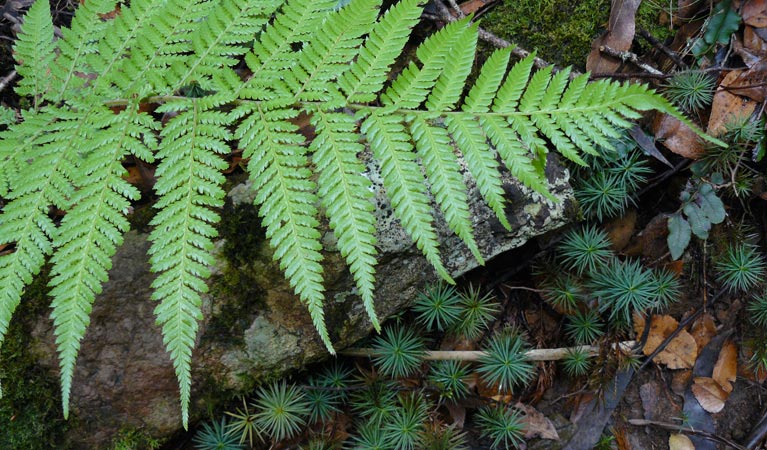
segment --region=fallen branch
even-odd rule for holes
[[[586,352],[589,356],[594,356],[598,354],[600,350],[600,346],[594,346],[584,345],[574,347],[547,349],[536,349],[526,352],[526,356],[533,361],[555,361],[564,359],[569,352],[578,351]],[[485,351],[427,351],[423,359],[426,360],[448,360],[471,361],[478,361],[487,354]],[[379,356],[381,353],[371,348],[352,348],[339,352],[341,355],[355,357],[370,357]],[[635,343],[634,341],[625,341],[617,344],[613,344],[613,348],[620,348],[621,352],[630,353]]]
[[[6,76],[1,79],[0,80],[0,92],[2,92],[17,76],[17,72],[14,70],[11,72]]]
[[[608,46],[600,46],[599,51],[611,57],[619,59],[623,61],[628,61],[640,68],[651,74],[660,75],[665,75],[661,71],[639,60],[638,56],[635,53],[626,51],[619,51]]]

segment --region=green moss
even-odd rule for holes
[[[161,441],[150,436],[141,430],[132,428],[120,430],[118,434],[114,439],[110,448],[112,450],[155,450],[161,447]]]
[[[37,356],[29,349],[33,347],[32,327],[38,317],[47,314],[49,302],[46,296],[48,278],[46,273],[37,277],[34,283],[28,287],[20,305],[15,313],[0,351],[0,383],[2,383],[3,395],[0,401],[0,448],[33,450],[37,449],[66,448],[64,434],[71,422],[65,421],[62,416],[60,393],[58,381],[48,370],[37,364]]]
[[[610,0],[585,0],[581,2],[563,2],[556,0],[505,0],[503,4],[492,9],[482,20],[482,26],[497,35],[530,51],[537,51],[539,56],[547,61],[561,65],[572,65],[583,71],[586,58],[591,49],[591,43],[604,29],[609,17]]]
[[[571,65],[581,71],[585,70],[586,58],[590,52],[593,40],[605,31],[609,19],[611,0],[586,0],[579,2],[563,2],[556,0],[504,0],[503,4],[495,7],[482,19],[482,26],[499,36],[530,51],[537,51],[538,56],[549,62],[563,66]],[[637,31],[642,28],[648,31],[661,42],[675,33],[668,26],[660,25],[660,16],[667,13],[658,2],[642,2],[636,14]]]
[[[661,42],[663,42],[668,38],[674,36],[675,31],[667,25],[661,25],[661,15],[668,17],[668,11],[664,9],[662,3],[644,1],[640,5],[636,15],[636,26],[637,34],[640,29],[646,29],[650,34]],[[650,46],[643,41],[640,39],[643,45]]]
[[[226,336],[229,341],[234,335],[241,339],[245,330],[252,322],[254,308],[260,305],[264,294],[258,279],[259,275],[256,269],[270,263],[270,251],[266,251],[267,242],[255,207],[251,205],[242,205],[235,207],[227,200],[218,229],[220,237],[224,239],[220,254],[226,262],[221,274],[212,278],[210,291],[213,298],[224,298],[228,301],[218,302],[210,322],[208,336]]]

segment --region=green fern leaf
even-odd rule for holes
[[[59,101],[84,87],[87,78],[81,75],[91,73],[86,61],[88,56],[98,51],[97,43],[104,37],[107,27],[110,23],[101,19],[103,15],[115,10],[116,0],[90,0],[80,5],[72,21],[70,28],[62,28],[63,38],[57,42],[60,53],[51,69],[54,78],[55,94],[51,96],[53,101]]]
[[[36,134],[27,128],[46,123],[40,134],[33,140],[16,149],[24,152],[24,163],[17,168],[25,175],[11,177],[9,191],[6,196],[7,202],[0,217],[0,244],[15,244],[14,252],[0,257],[0,344],[7,330],[11,315],[18,305],[25,285],[31,283],[32,277],[38,273],[53,248],[51,242],[56,238],[58,231],[48,214],[50,204],[65,210],[69,207],[74,188],[71,181],[74,177],[79,151],[94,151],[93,141],[89,139],[95,127],[93,117],[81,122],[80,117],[62,108],[44,107],[37,113],[27,115],[28,120],[11,128],[8,133],[18,132],[22,136]]]
[[[225,127],[230,123],[226,114],[208,109],[202,100],[186,99],[162,105],[157,111],[175,114],[162,131],[162,140],[157,157],[163,159],[156,171],[157,181],[155,189],[160,198],[155,207],[160,210],[151,223],[155,228],[149,238],[152,243],[150,250],[152,271],[160,273],[152,285],[155,290],[152,298],[160,303],[155,310],[157,321],[162,326],[163,340],[172,360],[179,383],[183,423],[187,428],[191,383],[191,357],[199,322],[202,318],[200,294],[208,291],[205,281],[210,275],[209,266],[214,264],[212,237],[217,236],[217,230],[211,225],[219,221],[219,214],[210,209],[223,206],[224,191],[221,187],[225,180],[221,171],[229,166],[219,155],[230,152],[226,142],[231,137]]]
[[[488,111],[489,107],[496,95],[507,69],[508,62],[510,57],[511,47],[494,52],[488,59],[482,67],[480,74],[466,98],[462,107],[463,111],[475,113],[484,112]]]
[[[160,12],[155,15],[153,26],[145,31],[151,35],[137,40],[129,55],[121,61],[119,67],[111,77],[111,82],[127,96],[150,85],[152,91],[158,94],[171,94],[177,81],[184,76],[175,72],[184,68],[184,62],[192,51],[191,40],[199,25],[208,15],[214,4],[211,0],[169,0],[162,7]]]
[[[500,167],[493,151],[487,143],[487,138],[473,116],[450,115],[445,120],[449,132],[464,155],[469,171],[475,179],[481,195],[496,215],[500,222],[507,230],[511,230],[511,226],[508,221],[504,209],[504,192],[498,172]]]
[[[447,64],[435,85],[425,104],[426,108],[431,111],[443,111],[452,110],[460,98],[464,88],[464,85],[471,71],[476,51],[479,24],[475,23],[468,30],[468,35],[456,43],[456,48],[452,53],[450,59],[451,63]]]
[[[440,260],[436,233],[432,225],[433,219],[429,202],[425,189],[424,178],[416,161],[410,139],[397,115],[379,115],[372,113],[363,122],[361,130],[366,135],[375,157],[379,162],[384,184],[396,215],[404,228],[413,239],[418,247],[441,276],[450,283],[454,282]]]
[[[442,211],[451,230],[462,239],[480,264],[485,264],[475,240],[468,205],[467,188],[463,182],[459,164],[456,156],[452,149],[447,131],[441,127],[431,125],[420,116],[416,116],[410,125],[411,133],[416,144],[417,152],[422,161],[436,201]]]
[[[246,55],[245,60],[252,73],[247,82],[243,87],[239,98],[254,99],[261,99],[270,98],[263,92],[281,88],[284,95],[289,95],[288,89],[282,86],[282,73],[297,64],[299,54],[290,47],[309,38],[322,24],[325,17],[332,12],[338,0],[319,0],[314,2],[297,0],[292,0],[287,2],[275,19],[262,33],[259,40],[254,43],[252,51]]]
[[[531,54],[514,65],[502,86],[498,90],[497,96],[493,102],[493,110],[495,111],[507,113],[515,111],[518,107],[520,99],[528,84],[534,63],[535,55]],[[505,66],[508,62],[508,58],[503,67],[504,73],[506,68]]]
[[[382,88],[388,77],[388,69],[400,54],[410,34],[411,29],[420,21],[423,0],[402,0],[387,10],[383,17],[375,26],[366,40],[356,60],[338,80],[338,84],[346,95],[349,102],[367,103],[376,99],[378,93]]]
[[[248,49],[244,44],[251,42],[254,36],[264,28],[270,16],[282,2],[275,0],[221,0],[200,27],[192,33],[192,47],[195,57],[184,59],[185,65],[182,74],[177,76],[178,81],[171,82],[177,89],[191,82],[196,82],[204,89],[214,90],[221,86],[211,81],[216,79],[219,72],[228,72],[230,67],[238,63],[239,57],[246,54]]]
[[[0,126],[12,124],[16,122],[16,112],[12,109],[8,107],[0,105]]]
[[[332,98],[340,99],[340,93],[332,81],[342,74],[356,55],[363,36],[369,33],[376,19],[381,0],[357,0],[328,16],[324,23],[316,31],[309,42],[301,52],[298,63],[284,77],[290,91],[294,93],[294,101],[322,101],[327,102]]]
[[[21,96],[28,95],[35,97],[36,107],[39,98],[45,95],[50,87],[51,77],[49,68],[54,58],[53,26],[49,3],[44,0],[36,0],[27,13],[14,48],[14,56],[18,62],[16,69],[21,78],[16,87],[16,93]]]
[[[306,304],[315,327],[328,350],[334,353],[331,341],[324,322],[322,274],[320,234],[318,228],[315,187],[307,167],[306,149],[301,146],[303,139],[296,133],[297,127],[286,121],[297,116],[297,110],[267,110],[262,105],[250,104],[251,111],[240,109],[239,114],[250,113],[242,122],[236,133],[245,158],[249,158],[248,168],[256,193],[255,201],[271,245],[275,250],[274,258],[279,261],[293,289]]]
[[[468,33],[474,34],[471,27],[467,27],[469,18],[451,23],[430,37],[417,48],[416,55],[422,64],[420,68],[413,62],[400,74],[392,84],[380,97],[382,103],[393,109],[415,109],[424,101],[446,65],[447,58],[454,46],[463,39],[469,38]]]
[[[70,391],[78,352],[89,321],[90,313],[94,299],[101,291],[101,284],[107,280],[107,273],[111,265],[111,258],[122,241],[122,236],[130,227],[125,216],[132,200],[137,200],[140,196],[139,192],[122,178],[124,171],[121,161],[129,153],[148,161],[152,160],[151,152],[140,139],[144,135],[151,143],[153,139],[152,128],[157,128],[147,115],[140,119],[137,114],[138,105],[132,103],[123,113],[103,118],[112,121],[105,129],[99,131],[93,138],[104,151],[88,153],[78,170],[74,181],[78,188],[72,199],[73,207],[64,218],[53,241],[56,252],[51,259],[52,267],[51,291],[54,327],[61,368],[62,399],[64,416],[68,417]]]
[[[320,198],[329,218],[329,224],[336,236],[339,250],[346,260],[353,275],[365,308],[376,330],[380,330],[380,325],[376,314],[373,300],[374,276],[376,261],[375,217],[373,211],[371,181],[362,175],[365,169],[357,157],[364,149],[355,132],[356,122],[353,116],[337,113],[329,113],[318,110],[313,113],[312,121],[318,136],[312,141],[313,161],[319,172],[318,185]]]

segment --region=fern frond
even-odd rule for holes
[[[90,0],[79,5],[70,28],[62,28],[62,38],[57,41],[59,54],[51,68],[56,88],[55,94],[51,96],[53,101],[57,102],[84,87],[87,78],[81,75],[90,72],[86,60],[88,56],[98,51],[97,43],[103,38],[107,28],[112,23],[102,19],[102,16],[114,10],[117,0]]]
[[[467,188],[463,182],[461,171],[457,158],[451,146],[450,139],[445,129],[430,124],[420,116],[416,116],[410,124],[411,134],[416,144],[417,152],[424,166],[426,174],[431,186],[431,190],[451,230],[462,239],[480,264],[485,263],[477,246],[471,221],[471,215],[468,208],[469,202],[466,192]]]
[[[426,193],[424,178],[417,163],[409,137],[397,115],[379,115],[373,112],[362,123],[361,130],[366,136],[375,157],[379,162],[384,184],[396,215],[403,227],[413,239],[417,246],[444,279],[452,284],[454,282],[440,260],[437,236],[432,224],[433,220],[430,203]]]
[[[358,136],[355,132],[356,122],[353,116],[339,113],[329,113],[319,110],[314,112],[312,122],[318,135],[313,141],[310,149],[313,153],[313,162],[319,172],[318,185],[318,193],[329,220],[329,224],[337,238],[339,250],[348,263],[366,310],[375,329],[381,330],[375,311],[373,298],[374,278],[376,259],[375,217],[373,211],[371,180],[362,175],[365,168],[356,155],[364,150],[364,146],[358,142]]]
[[[303,139],[296,131],[298,127],[286,121],[298,115],[296,110],[266,110],[261,104],[251,104],[249,114],[238,128],[236,135],[240,140],[244,158],[249,158],[248,168],[256,195],[254,202],[259,208],[259,213],[277,260],[294,290],[306,304],[315,327],[328,350],[334,352],[324,321],[322,275],[320,234],[318,230],[315,185],[310,179],[311,174],[307,166],[306,149],[301,146]]]
[[[119,15],[109,23],[105,33],[96,44],[96,51],[85,56],[89,71],[99,75],[93,83],[93,87],[90,91],[97,94],[115,95],[118,93],[110,91],[111,86],[110,82],[114,73],[118,71],[128,52],[142,40],[156,38],[153,32],[153,24],[157,15],[168,0],[137,0],[131,2],[129,6],[121,7]]]
[[[15,58],[18,63],[16,69],[21,78],[16,87],[16,93],[21,96],[28,95],[35,97],[36,106],[41,96],[45,95],[51,85],[50,66],[54,58],[53,26],[49,3],[44,0],[36,0],[27,13],[16,42],[13,48]]]
[[[313,34],[321,25],[325,17],[334,10],[337,0],[324,0],[312,1],[290,0],[285,5],[270,25],[266,27],[259,40],[254,43],[252,51],[245,56],[245,60],[252,73],[242,90],[239,98],[256,99],[268,98],[264,91],[273,89],[281,83],[282,72],[296,65],[299,56],[298,52],[293,51],[291,46],[303,41]]]
[[[0,105],[0,126],[8,125],[12,124],[16,122],[16,112],[12,109],[6,106]]]
[[[476,182],[481,195],[496,215],[500,222],[507,230],[511,230],[511,226],[508,221],[504,209],[504,191],[498,174],[500,166],[496,160],[495,153],[487,143],[487,138],[474,117],[458,115],[449,115],[445,120],[446,125],[450,134],[463,154],[469,170]]]
[[[52,259],[52,277],[51,281],[52,313],[61,369],[60,373],[64,416],[68,418],[70,390],[80,344],[90,320],[90,313],[94,299],[101,291],[102,283],[107,280],[107,273],[111,266],[111,259],[129,227],[126,216],[131,200],[137,200],[140,196],[138,190],[123,179],[122,159],[129,153],[148,161],[152,161],[152,154],[141,139],[153,140],[152,128],[156,127],[149,116],[138,117],[138,104],[132,104],[119,115],[104,116],[100,119],[111,121],[91,138],[101,151],[92,151],[86,154],[73,180],[78,189],[74,194],[72,200],[73,207],[64,218],[53,241],[56,251]]]
[[[463,111],[471,113],[479,113],[488,111],[490,105],[496,97],[499,88],[506,72],[511,52],[511,48],[506,48],[493,52],[481,69],[479,76],[466,97],[462,106]]]
[[[156,171],[157,181],[155,189],[160,198],[155,206],[159,211],[151,223],[155,228],[149,238],[152,244],[149,251],[152,270],[160,274],[151,286],[156,290],[151,298],[159,302],[155,310],[158,323],[162,325],[163,340],[172,360],[179,383],[183,424],[187,426],[191,384],[191,357],[199,322],[202,318],[200,294],[208,291],[205,281],[210,275],[209,267],[214,264],[212,237],[217,236],[217,230],[211,225],[219,221],[219,214],[211,209],[223,206],[224,192],[222,186],[225,180],[221,171],[229,166],[219,155],[230,152],[226,142],[231,137],[225,127],[230,123],[226,114],[205,108],[202,100],[186,99],[162,105],[157,111],[176,114],[162,130],[160,147],[157,157],[163,159]]]
[[[471,71],[476,51],[479,24],[475,23],[469,28],[467,36],[457,42],[455,48],[450,57],[451,64],[447,64],[426,101],[426,109],[433,111],[445,111],[452,110],[463,92],[465,82]]]
[[[346,95],[349,102],[367,103],[376,99],[378,93],[382,88],[388,77],[388,69],[400,54],[410,34],[411,30],[420,19],[423,0],[403,0],[390,7],[381,19],[376,24],[362,47],[356,60],[338,80],[338,84]]]
[[[467,34],[472,33],[473,27],[468,27],[469,17],[458,21],[452,22],[428,38],[417,48],[416,55],[422,64],[420,68],[412,61],[380,97],[382,103],[394,109],[415,109],[424,101],[446,65],[446,59],[453,49],[461,39],[468,38]]]
[[[162,7],[160,12],[155,16],[153,27],[146,30],[151,36],[137,40],[127,57],[122,60],[112,76],[110,81],[117,86],[124,96],[129,96],[137,90],[149,87],[152,92],[162,95],[172,94],[174,87],[173,82],[183,76],[173,72],[169,74],[170,70],[182,68],[192,50],[191,43],[192,37],[202,21],[207,17],[214,4],[213,0],[169,0]]]
[[[0,244],[14,244],[14,252],[0,257],[0,344],[7,329],[11,315],[19,303],[25,285],[32,283],[32,277],[38,273],[53,248],[51,243],[59,233],[48,212],[51,205],[64,209],[69,207],[74,188],[71,181],[74,177],[79,151],[94,150],[86,144],[97,128],[92,117],[83,118],[63,108],[46,107],[28,116],[28,121],[12,127],[9,133],[19,130],[21,135],[30,134],[28,127],[46,123],[45,132],[23,146],[23,166],[17,161],[23,176],[17,175],[11,178],[10,189],[6,196],[7,202],[0,217]]]
[[[282,2],[275,0],[221,0],[198,29],[193,32],[191,45],[194,52],[194,58],[186,58],[183,71],[173,70],[180,73],[172,83],[177,89],[191,82],[196,82],[204,89],[214,90],[220,87],[218,83],[214,83],[217,74],[222,71],[229,72],[229,68],[238,63],[239,57],[249,52],[245,44],[251,42],[256,34],[262,31],[271,15]]]
[[[358,51],[362,36],[369,33],[376,19],[381,0],[357,0],[329,15],[323,23],[312,36],[309,42],[300,53],[298,63],[285,76],[285,82],[297,101],[328,101],[332,98],[340,98],[339,90],[332,81],[344,72]]]

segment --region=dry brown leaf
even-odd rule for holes
[[[681,330],[679,334],[673,339],[669,343],[654,359],[656,363],[665,365],[670,369],[685,369],[692,368],[697,357],[698,349],[696,342],[690,334],[685,330]],[[677,320],[670,316],[666,315],[653,315],[651,321],[650,328],[646,344],[643,349],[644,354],[648,356],[654,352],[659,346],[678,326]],[[644,319],[639,315],[635,315],[635,329],[637,336],[641,336],[644,330]]]
[[[723,81],[721,87],[726,89],[732,94],[749,98],[760,103],[764,101],[767,96],[767,62],[761,60],[749,69],[744,71],[732,71],[737,74],[731,78],[729,74]]]
[[[711,413],[719,413],[724,407],[725,402],[729,396],[713,378],[707,377],[696,377],[691,388],[693,394],[703,409]]]
[[[605,224],[604,229],[608,236],[612,248],[616,253],[620,253],[629,243],[633,235],[637,220],[637,210],[632,208],[620,217],[616,218]]]
[[[519,402],[514,406],[525,413],[525,416],[521,419],[526,425],[525,439],[538,438],[552,440],[559,440],[559,436],[553,423],[544,415],[532,406]]]
[[[695,447],[690,438],[685,435],[679,434],[671,434],[669,437],[669,450],[695,450]]]
[[[697,159],[703,155],[705,149],[697,134],[689,127],[675,118],[663,113],[656,113],[652,126],[652,130],[655,136],[656,140],[662,141],[663,145],[673,152],[681,156],[692,159]]]
[[[744,3],[741,10],[741,14],[743,22],[754,27],[759,28],[767,27],[767,1],[763,0],[751,0]]]
[[[475,13],[480,9],[494,2],[496,0],[471,0],[464,2],[459,5],[461,10],[463,14],[467,15]]]
[[[671,383],[671,389],[674,393],[683,397],[692,377],[692,370],[688,369],[686,370],[680,370],[673,372]]]
[[[699,349],[704,348],[716,334],[716,326],[713,317],[708,313],[704,313],[694,321],[690,331],[690,333],[696,342]]]
[[[444,403],[452,419],[452,423],[456,426],[457,429],[463,429],[465,423],[466,415],[466,408],[463,406],[449,401]]]
[[[722,388],[726,393],[731,393],[733,389],[732,383],[736,380],[737,372],[737,348],[734,342],[728,339],[723,345],[721,349],[716,363],[713,370],[712,377]]]
[[[746,26],[743,33],[743,47],[752,54],[759,58],[763,58],[767,57],[767,42],[759,35],[762,34],[752,27]]]
[[[635,34],[635,14],[642,0],[612,0],[611,5],[611,9],[607,32],[600,37],[596,39],[592,45],[592,50],[587,58],[586,67],[587,71],[595,73],[608,73],[615,72],[622,62],[605,56],[598,50],[602,46],[607,46],[619,51],[628,51],[631,47]]]
[[[708,133],[716,136],[724,132],[727,124],[736,121],[747,118],[753,113],[756,107],[756,102],[748,98],[736,95],[722,88],[722,86],[729,86],[733,85],[743,72],[742,70],[734,70],[727,74],[721,83],[720,87],[715,94],[711,108],[711,112],[708,124]]]

